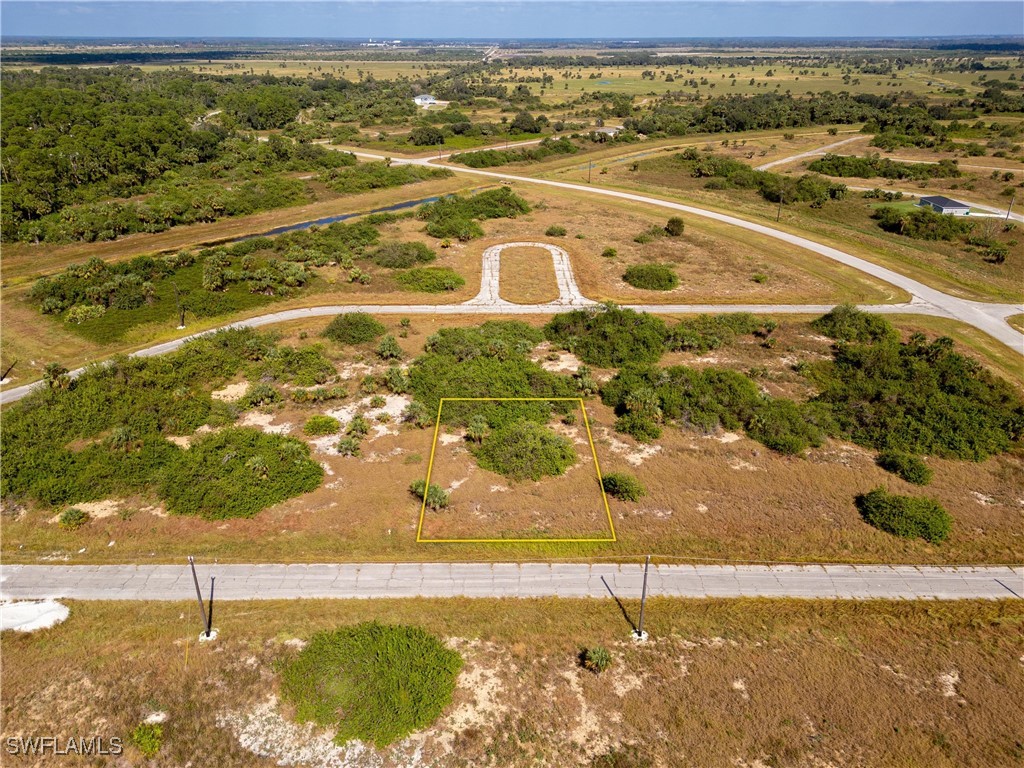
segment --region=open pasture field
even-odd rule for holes
[[[705,65],[651,64],[637,66],[612,64],[592,66],[526,66],[512,59],[502,62],[505,66],[492,80],[513,86],[523,83],[545,103],[557,103],[587,93],[601,92],[651,98],[671,93],[703,98],[726,95],[746,96],[774,92],[797,94],[846,91],[852,94],[894,95],[903,91],[931,99],[948,97],[951,91],[962,89],[968,95],[980,92],[976,73],[948,71],[932,73],[928,65],[915,63],[889,74],[862,73],[856,65],[838,64],[827,66],[804,65],[799,61],[782,57],[777,61],[752,65],[728,62],[729,54],[723,54],[721,63],[710,59]],[[1015,74],[1018,79],[1024,72],[1024,66],[1013,60],[1010,70],[999,75]],[[533,78],[546,79],[545,82],[529,82]]]
[[[73,602],[68,621],[34,634],[4,633],[4,735],[95,731],[125,739],[128,760],[144,759],[127,737],[146,717],[163,712],[162,743],[150,765],[183,765],[201,742],[204,756],[225,768],[275,765],[300,759],[314,766],[344,763],[382,766],[487,764],[530,767],[540,760],[572,767],[673,765],[681,758],[711,768],[745,765],[927,765],[942,768],[985,768],[1019,762],[1021,730],[1016,715],[1022,695],[1021,602],[896,603],[775,600],[689,601],[650,599],[644,621],[652,640],[639,646],[626,639],[630,626],[613,600],[508,600],[270,601],[219,603],[215,623],[221,633],[214,644],[196,646],[198,622],[194,603],[136,603],[129,619],[120,603]],[[314,633],[372,620],[415,625],[443,639],[465,661],[451,703],[433,725],[382,750],[366,745],[332,746],[331,732],[297,726],[280,700],[279,669]],[[609,649],[613,665],[599,676],[579,667],[580,648],[596,645]],[[626,600],[621,608],[635,622],[638,601]],[[65,765],[65,759],[42,760],[39,765]]]
[[[229,562],[280,561],[290,562],[480,560],[610,556],[620,558],[648,553],[719,560],[754,560],[935,563],[1019,562],[1024,548],[1019,522],[1024,489],[1024,465],[1018,452],[1000,455],[979,463],[928,458],[935,479],[924,489],[916,488],[877,467],[872,451],[832,438],[800,457],[780,455],[736,431],[710,433],[668,426],[652,443],[641,443],[615,430],[616,413],[593,397],[585,401],[601,473],[626,472],[636,476],[648,493],[637,501],[608,500],[618,540],[615,544],[454,544],[416,543],[421,502],[409,486],[426,476],[433,437],[433,413],[421,429],[401,421],[411,396],[387,393],[378,383],[392,363],[378,359],[372,343],[345,348],[316,337],[328,319],[278,326],[282,344],[301,347],[319,340],[336,374],[329,386],[340,386],[347,395],[322,403],[284,402],[241,410],[236,424],[305,441],[326,475],[317,489],[273,506],[249,518],[214,520],[169,514],[159,498],[143,495],[112,498],[81,505],[93,518],[78,530],[66,531],[57,524],[58,511],[33,505],[7,505],[2,552],[6,562],[177,562],[188,554]],[[814,392],[807,379],[793,368],[829,358],[830,342],[809,327],[807,318],[780,318],[771,346],[749,336],[707,354],[667,353],[660,364],[723,368],[753,375],[770,395],[804,400]],[[499,481],[463,457],[437,484],[450,493],[454,509],[474,515],[461,531],[502,530],[507,521],[547,524],[558,521],[561,502],[536,506],[529,492],[547,499],[545,485],[567,479],[600,502],[590,471],[583,461],[565,477],[521,482]],[[880,485],[899,493],[922,494],[939,501],[953,516],[953,533],[943,545],[895,538],[866,524],[854,506],[854,497]],[[427,341],[441,328],[478,326],[480,317],[412,317],[407,325],[394,316],[379,318],[401,347],[404,363],[421,354]],[[542,342],[529,354],[541,367],[564,375],[579,369],[579,360]],[[357,456],[340,455],[337,448],[347,424],[361,412],[370,425]],[[218,398],[239,399],[252,382],[239,378],[215,385]],[[325,436],[307,435],[304,428],[312,417],[327,415],[341,425]],[[480,491],[468,508],[460,500],[461,484]],[[947,332],[912,319],[905,331]],[[615,371],[595,367],[593,376],[605,383]],[[174,438],[182,446],[202,437],[202,432]],[[447,448],[470,445],[455,433]],[[973,357],[971,346],[956,346]],[[530,317],[537,326],[547,318]]]

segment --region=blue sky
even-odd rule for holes
[[[1024,2],[1017,0],[719,0],[709,2],[596,0],[549,2],[545,0],[437,0],[418,2],[403,0],[351,0],[312,2],[301,0],[246,0],[187,2],[172,0],[81,0],[0,0],[0,32],[5,35],[106,37],[158,37],[485,38],[544,38],[761,37],[784,36],[844,37],[943,36],[1024,34]]]

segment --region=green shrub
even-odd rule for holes
[[[687,351],[699,354],[730,344],[739,336],[769,331],[775,327],[772,320],[761,322],[751,313],[732,313],[716,315],[702,315],[682,320],[670,329],[665,344],[666,348],[672,351]]]
[[[635,287],[648,290],[670,290],[678,286],[678,277],[670,267],[658,264],[642,264],[628,267],[623,275],[623,279],[629,284]]]
[[[617,250],[612,247],[607,247],[602,251],[601,256],[607,258],[615,258],[617,255]]]
[[[451,700],[463,659],[439,640],[416,627],[377,624],[373,622],[315,634],[294,660],[283,667],[281,674],[282,697],[294,706],[297,720],[336,730],[335,742],[341,745],[356,738],[382,748],[434,723]]]
[[[840,304],[825,315],[811,322],[811,327],[824,335],[841,342],[872,342],[898,337],[896,330],[881,316],[861,311],[851,304]]]
[[[436,484],[430,484],[428,488],[424,479],[420,479],[413,482],[409,487],[410,493],[423,501],[425,496],[426,507],[432,510],[439,510],[447,507],[449,503],[449,493]]]
[[[545,232],[545,236],[557,237],[561,237],[567,235],[567,231],[565,227],[558,225],[551,225]]]
[[[169,469],[159,491],[173,514],[198,515],[208,519],[251,517],[264,508],[319,487],[323,474],[321,466],[310,458],[308,445],[298,440],[245,428],[229,428],[203,436],[186,451],[180,451],[174,466]]]
[[[421,206],[417,214],[420,219],[427,222],[426,230],[429,235],[438,238],[456,238],[463,241],[470,240],[483,235],[483,231],[477,221],[495,218],[514,218],[522,214],[529,212],[530,208],[526,201],[506,187],[502,187],[466,197],[455,195],[445,197],[432,204]]]
[[[557,315],[544,327],[545,337],[553,343],[572,352],[589,364],[604,367],[616,367],[630,363],[653,362],[659,359],[663,353],[667,332],[664,322],[655,316],[608,304],[597,309],[577,310]]]
[[[415,268],[397,276],[397,282],[405,288],[417,292],[440,293],[457,290],[465,285],[465,279],[453,270],[445,267],[435,267],[431,268]]]
[[[602,485],[606,493],[620,500],[634,502],[646,495],[646,489],[634,476],[628,473],[609,473],[602,476]]]
[[[533,421],[523,421],[498,427],[485,437],[480,445],[473,450],[480,466],[516,481],[530,479],[536,481],[545,476],[560,476],[577,461],[578,456],[571,441],[553,432],[548,428]]]
[[[257,382],[249,386],[245,393],[237,402],[238,408],[247,409],[270,404],[278,402],[282,399],[281,395],[274,387],[267,383]]]
[[[680,217],[670,217],[665,227],[665,232],[670,236],[676,237],[681,236],[684,232],[685,225],[683,219]]]
[[[416,242],[394,242],[383,244],[371,253],[370,257],[376,265],[386,268],[397,269],[405,269],[419,264],[433,262],[436,258],[436,253],[422,243]]]
[[[145,758],[150,759],[156,756],[162,746],[163,730],[161,725],[153,723],[141,723],[133,729],[130,735],[130,740],[139,750]]]
[[[599,674],[607,670],[612,665],[612,658],[610,652],[602,646],[593,646],[585,650],[582,655],[583,664],[585,668],[597,674]]]
[[[383,360],[395,360],[400,359],[403,355],[402,349],[393,335],[389,334],[382,338],[376,350],[377,356]]]
[[[709,433],[719,429],[745,429],[751,437],[780,452],[797,453],[809,445],[819,445],[825,435],[836,431],[829,410],[816,403],[797,404],[792,401],[765,397],[750,378],[738,372],[710,368],[699,370],[678,366],[662,369],[649,366],[626,366],[601,388],[602,401],[614,408],[619,417],[615,428],[644,442],[660,435],[659,423],[671,423]]]
[[[349,345],[363,344],[374,340],[384,334],[386,330],[385,326],[368,314],[360,312],[351,312],[339,315],[333,319],[323,331],[322,335],[340,344]]]
[[[341,456],[352,457],[356,457],[360,455],[361,449],[361,437],[354,435],[349,435],[340,439],[335,448]]]
[[[905,344],[892,337],[872,344],[850,343],[838,345],[833,352],[833,360],[809,366],[805,371],[821,393],[814,400],[830,408],[843,435],[863,446],[881,450],[979,461],[1008,450],[1024,436],[1024,401],[1012,385],[988,372],[979,363],[954,351],[952,339],[942,338],[929,342],[923,335],[916,335]]]
[[[877,460],[879,466],[888,471],[915,485],[926,485],[931,482],[933,474],[931,469],[919,457],[898,451],[888,450],[880,453]]]
[[[61,513],[59,520],[59,526],[67,530],[75,530],[89,522],[90,516],[83,510],[76,508],[70,508]]]
[[[337,433],[340,429],[340,422],[333,417],[322,414],[316,414],[309,417],[306,422],[303,428],[304,435],[313,436],[321,436]]]
[[[943,543],[950,534],[953,520],[946,510],[938,503],[931,499],[890,494],[883,488],[877,488],[870,492],[856,498],[856,504],[865,521],[879,529],[902,538],[921,538],[933,544]]]

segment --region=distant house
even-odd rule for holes
[[[606,135],[610,137],[614,137],[623,130],[623,126],[603,126],[594,129],[592,132]]]
[[[969,215],[970,209],[970,205],[942,196],[925,196],[920,199],[917,206],[929,208],[938,213],[942,214],[960,216],[965,216]]]
[[[425,109],[438,103],[434,96],[425,94],[415,96],[414,100],[415,104]]]

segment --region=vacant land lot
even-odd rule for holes
[[[1024,464],[1019,454],[1004,454],[980,463],[927,459],[936,479],[924,489],[917,489],[876,466],[874,452],[834,439],[800,457],[779,455],[738,432],[705,433],[671,427],[655,442],[645,445],[615,431],[615,413],[592,397],[586,403],[602,473],[630,471],[647,487],[647,496],[634,503],[609,498],[618,544],[494,545],[415,543],[421,500],[408,491],[410,484],[425,477],[433,435],[433,418],[421,429],[399,422],[410,396],[388,394],[379,383],[392,363],[378,358],[374,342],[347,348],[324,343],[346,396],[322,403],[283,403],[243,411],[238,423],[272,433],[292,435],[307,442],[326,475],[319,489],[269,508],[252,518],[215,521],[168,515],[158,498],[140,497],[111,499],[87,507],[93,520],[74,532],[60,528],[56,510],[8,505],[2,554],[10,562],[72,562],[175,561],[190,553],[228,561],[448,560],[642,555],[648,553],[727,560],[740,559],[875,562],[1020,562],[1024,548],[1019,522],[1024,489]],[[808,318],[780,318],[770,346],[751,336],[699,357],[691,353],[667,353],[660,363],[731,369],[752,374],[767,393],[803,400],[814,392],[794,367],[830,357],[830,342],[808,326]],[[933,497],[953,515],[953,534],[942,546],[895,538],[868,525],[859,515],[853,498],[881,484],[896,492]],[[491,480],[486,471],[467,462],[444,483],[466,479],[481,491],[472,502],[542,526],[558,522],[558,506],[538,517],[529,497],[502,491],[509,483]],[[399,317],[380,318],[403,350],[402,365],[421,353],[429,337],[443,327],[480,325],[481,318],[416,316],[405,326]],[[340,455],[336,448],[346,424],[361,411],[371,426],[357,456]],[[565,374],[577,370],[580,361],[543,343],[530,354],[540,364]],[[283,344],[309,345],[328,321],[324,320],[279,326]],[[305,435],[305,423],[317,413],[339,419],[339,431],[320,437]],[[949,327],[912,318],[906,331],[947,332]],[[241,398],[249,383],[239,378],[217,397]],[[597,381],[607,380],[614,371],[594,369]],[[564,479],[585,476],[583,462]],[[547,318],[529,318],[538,325]]]
[[[630,627],[613,600],[468,600],[305,601],[220,604],[215,621],[221,636],[211,645],[195,646],[199,626],[194,605],[136,603],[125,622],[125,606],[115,603],[73,603],[68,621],[37,634],[4,636],[4,735],[85,733],[124,738],[148,716],[163,717],[163,743],[151,765],[184,765],[201,742],[205,756],[222,767],[301,763],[311,766],[485,765],[650,766],[686,763],[714,768],[741,765],[918,765],[978,768],[1016,764],[1022,757],[1017,705],[1022,696],[1022,603],[857,603],[771,600],[697,601],[650,600],[645,615],[651,641],[639,646],[626,639]],[[433,726],[380,752],[360,744],[336,751],[328,733],[295,726],[279,703],[276,663],[293,657],[314,632],[373,619],[414,624],[443,638],[465,661],[452,703]],[[611,653],[612,667],[599,675],[579,668],[580,648],[603,644]],[[635,622],[639,606],[628,600],[622,608]],[[126,757],[138,763],[141,754],[129,745]]]

